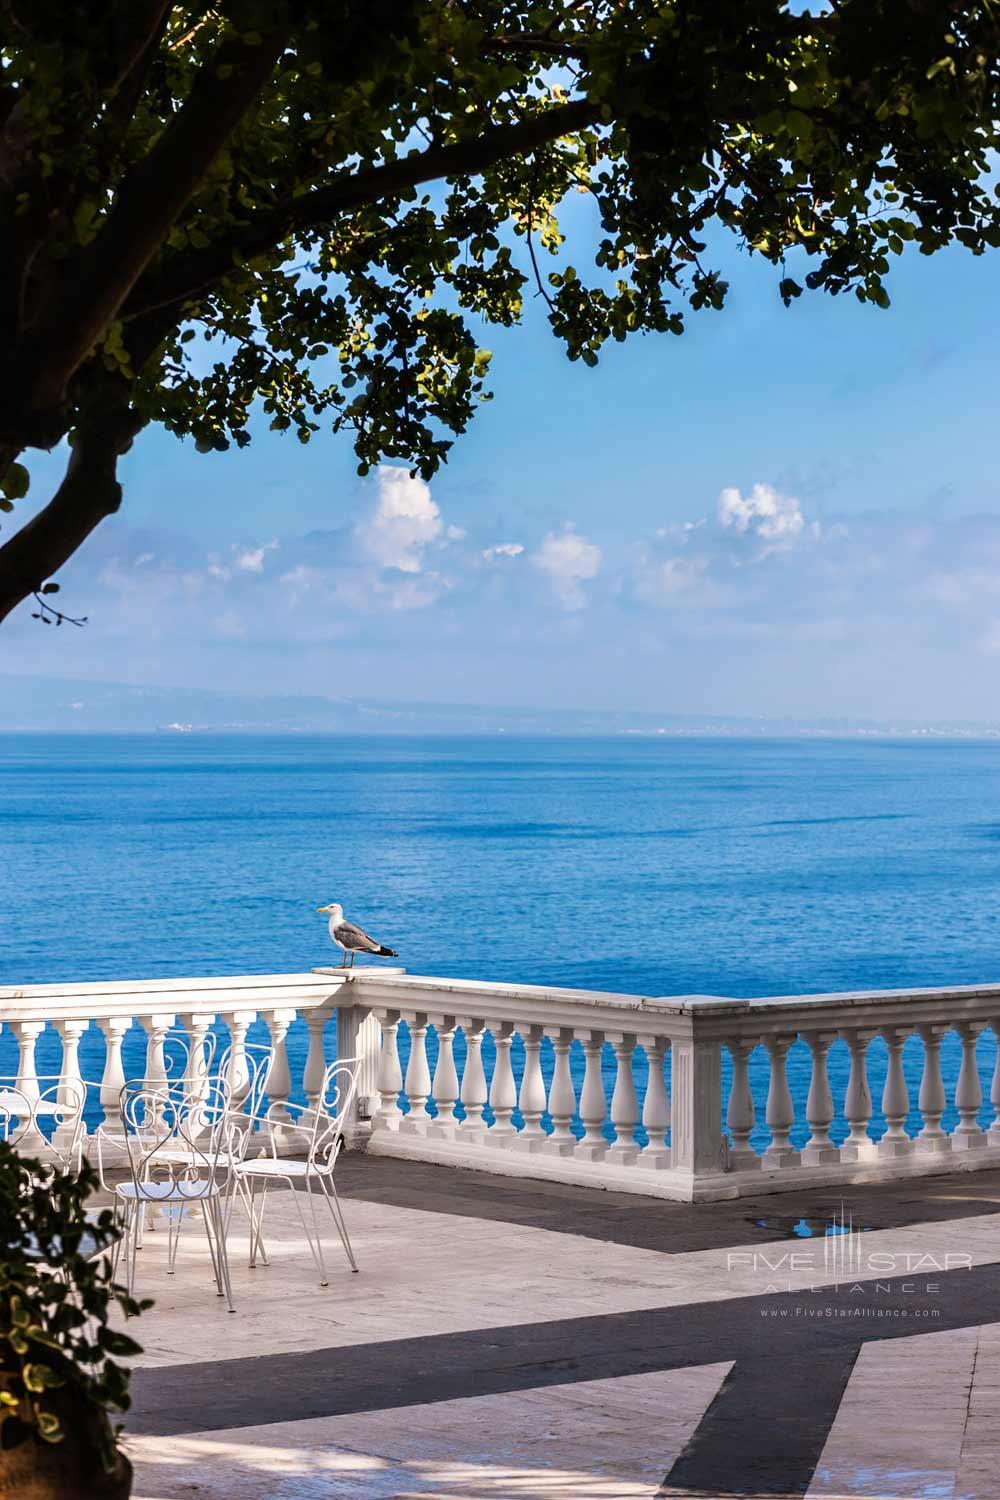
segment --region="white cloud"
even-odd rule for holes
[[[424,549],[438,538],[443,528],[440,511],[424,481],[412,478],[406,468],[382,464],[376,474],[377,494],[372,512],[355,530],[363,549],[383,568],[394,568],[406,573],[418,573],[422,570]]]
[[[512,558],[522,555],[525,549],[522,543],[504,543],[488,547],[481,552],[481,557],[487,561],[500,558]]]
[[[563,607],[569,610],[580,610],[585,602],[585,594],[582,585],[598,575],[602,559],[600,548],[576,533],[568,522],[563,532],[549,532],[531,558],[532,563],[547,575],[552,586]]]
[[[448,541],[457,541],[462,540],[466,537],[467,533],[465,528],[455,525],[448,525],[445,535]]]
[[[272,540],[256,548],[241,549],[234,546],[234,555],[235,566],[243,571],[255,574],[263,573],[264,561],[267,552],[279,550],[279,543],[277,539]]]
[[[767,552],[792,545],[805,529],[805,518],[798,500],[780,495],[771,485],[756,483],[746,498],[734,487],[722,489],[717,504],[717,518],[722,527],[733,530],[739,535],[755,537],[769,544]]]

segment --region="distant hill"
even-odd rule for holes
[[[727,717],[648,712],[537,709],[528,707],[425,703],[402,700],[308,696],[266,696],[174,686],[170,687],[0,674],[0,732],[159,732],[167,734],[207,732],[449,734],[658,735],[679,736],[839,737],[894,736],[909,738],[999,738],[1000,726],[970,723],[929,723]]]

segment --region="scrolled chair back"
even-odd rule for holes
[[[42,1084],[33,1105],[34,1121],[40,1132],[47,1135],[48,1144],[63,1168],[79,1170],[82,1155],[85,1125],[84,1114],[87,1098],[86,1084],[80,1079],[67,1078],[56,1081],[40,1080]],[[47,1132],[42,1130],[42,1124],[50,1128]]]
[[[259,1123],[263,1120],[265,1112],[264,1105],[267,1083],[273,1057],[273,1050],[269,1045],[247,1042],[237,1051],[230,1042],[220,1053],[216,1078],[228,1091],[232,1108]]]
[[[24,1138],[32,1131],[34,1124],[34,1115],[32,1102],[24,1092],[16,1088],[4,1086],[0,1091],[0,1139],[16,1150]]]
[[[208,1189],[225,1189],[234,1163],[243,1159],[249,1134],[248,1122],[230,1111],[224,1096],[219,1097],[212,1119],[206,1122],[203,1112],[206,1106],[202,1094],[195,1100],[173,1100],[166,1094],[152,1090],[135,1090],[122,1098],[122,1112],[131,1173],[136,1186],[159,1183],[193,1199],[204,1195]]]
[[[329,1064],[324,1074],[320,1096],[321,1108],[316,1110],[313,1128],[313,1139],[308,1158],[316,1171],[325,1174],[332,1172],[342,1143],[344,1129],[357,1090],[360,1058],[343,1058]]]

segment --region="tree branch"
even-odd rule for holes
[[[185,104],[148,155],[126,176],[105,226],[89,248],[78,275],[32,338],[36,357],[34,401],[42,407],[60,402],[68,381],[113,319],[137,279],[159,250],[167,233],[203,180],[214,159],[266,83],[285,44],[284,32],[268,35],[253,45],[238,38],[223,42],[198,76]]]
[[[599,121],[600,105],[586,98],[551,108],[517,124],[493,127],[475,137],[417,153],[374,167],[338,174],[321,187],[255,217],[222,242],[178,260],[165,277],[138,285],[122,311],[125,318],[138,318],[166,306],[180,304],[207,291],[232,268],[234,251],[246,259],[270,249],[292,234],[325,227],[342,214],[381,199],[395,197],[412,188],[444,177],[473,176],[506,157],[524,155],[541,145]]]

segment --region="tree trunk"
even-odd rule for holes
[[[116,474],[118,459],[128,448],[142,423],[129,405],[127,388],[117,383],[94,394],[81,418],[63,481],[47,505],[0,548],[0,622],[18,605],[37,591],[65,563],[102,520],[118,510],[123,495]]]

